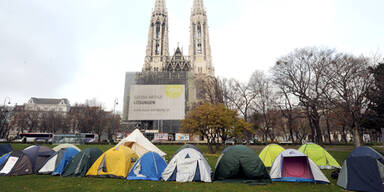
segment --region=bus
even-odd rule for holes
[[[20,142],[24,143],[29,142],[43,142],[48,143],[52,142],[52,137],[53,139],[54,134],[50,133],[20,133],[16,138],[14,141],[16,142]]]
[[[98,138],[97,134],[89,133],[76,133],[74,134],[56,134],[53,136],[52,143],[55,144],[61,144],[65,143],[76,144],[85,144],[97,142]]]
[[[96,143],[98,140],[98,135],[93,133],[80,133],[82,136],[83,141],[84,139],[84,143]]]

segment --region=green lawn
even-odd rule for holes
[[[286,183],[273,183],[268,185],[252,186],[245,184],[217,183],[187,183],[165,182],[137,181],[130,181],[118,179],[96,178],[68,178],[36,175],[32,175],[15,177],[0,177],[0,192],[29,191],[80,191],[84,192],[89,191],[162,191],[170,192],[175,191],[230,191],[242,192],[249,191],[272,192],[288,192],[301,191],[305,192],[312,191],[316,192],[345,191],[335,185],[335,180],[331,179],[330,175],[332,171],[325,170],[324,172],[332,184]],[[327,150],[339,161],[340,165],[354,147],[351,146],[326,146]],[[220,154],[208,154],[208,148],[204,144],[198,146],[203,152],[209,163],[213,169]],[[173,154],[181,145],[158,145],[160,149],[167,153],[167,161],[171,158]],[[97,147],[104,151],[113,146],[107,145],[83,145],[79,148],[84,149],[90,147]],[[24,144],[12,144],[13,148],[20,151],[30,145]],[[258,153],[264,146],[250,146]],[[284,146],[284,148],[298,148],[298,146]],[[50,148],[55,146],[48,145]]]

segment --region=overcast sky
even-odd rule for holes
[[[55,98],[68,98],[72,104],[83,102],[87,99],[95,98],[104,104],[107,109],[112,109],[115,97],[119,100],[118,110],[122,110],[125,71],[140,71],[144,62],[150,17],[154,4],[154,0],[0,0],[0,106],[8,96],[12,105],[26,103],[30,97]],[[255,70],[268,71],[274,64],[277,58],[284,55],[296,48],[311,46],[323,46],[359,55],[378,53],[383,54],[384,46],[384,0],[204,0],[205,6],[207,10],[213,61],[216,71],[216,76],[237,79],[246,82]],[[189,34],[189,19],[193,0],[166,0],[169,17],[169,30],[170,50],[171,54],[178,43],[184,48],[184,52],[188,54]]]

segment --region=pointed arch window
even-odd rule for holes
[[[197,46],[197,52],[200,54],[202,54],[202,46],[201,41],[202,40],[198,39]]]
[[[158,39],[160,36],[160,23],[158,20],[156,23],[156,38]]]
[[[159,55],[159,48],[160,46],[158,42],[156,44],[155,54],[158,55]]]
[[[201,25],[202,24],[198,23],[197,28],[197,36],[200,40],[201,36],[201,32],[202,33],[201,29]]]

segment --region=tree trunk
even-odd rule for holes
[[[328,134],[329,144],[332,144],[331,135],[330,129],[330,125],[328,115],[326,118],[326,122],[327,130]]]
[[[354,140],[354,144],[356,148],[357,147],[361,146],[361,140],[359,130],[357,125],[355,125],[353,129]]]
[[[220,149],[220,144],[218,143],[216,143],[216,151],[219,151]]]
[[[346,145],[348,143],[347,139],[347,135],[345,125],[343,125],[342,128],[342,139]]]
[[[211,138],[207,135],[206,134],[207,141],[209,152],[210,154],[214,154],[215,152],[214,148],[213,147]]]
[[[292,123],[293,125],[293,120],[291,116],[292,115],[289,115],[288,120],[288,127],[290,135],[290,139],[291,139],[293,145],[295,142],[293,132],[293,127]]]
[[[209,151],[210,154],[214,154],[215,153],[212,145],[209,141],[208,143],[208,147]]]

